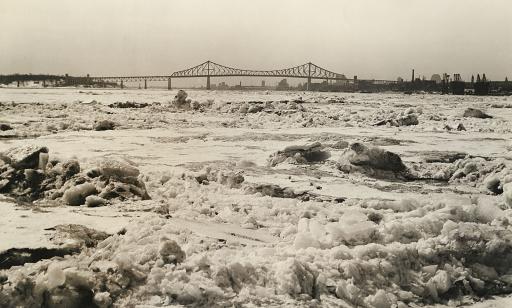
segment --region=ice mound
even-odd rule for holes
[[[390,176],[392,177],[401,174],[405,174],[407,168],[403,163],[399,155],[376,147],[368,146],[364,144],[356,142],[351,144],[350,147],[344,150],[339,161],[338,167],[341,171],[348,172],[361,172],[369,175],[378,177],[382,176],[386,177]]]
[[[44,179],[44,171],[39,169],[45,165],[48,160],[48,148],[31,145],[22,146],[11,148],[0,154],[0,193],[10,193],[16,196],[29,196],[29,198],[37,197],[40,193],[39,187]]]
[[[505,161],[501,159],[493,160],[489,160],[479,157],[467,157],[467,158],[459,160],[453,164],[455,169],[450,179],[450,182],[455,183],[464,183],[479,187],[484,191],[488,191],[497,194],[501,194],[503,191],[503,184],[512,180],[512,170],[506,165]]]
[[[421,155],[423,159],[426,163],[453,163],[458,160],[461,159],[465,158],[468,154],[463,152],[451,151],[428,151],[426,152],[422,152]]]
[[[184,90],[179,90],[172,102],[172,106],[176,107],[174,108],[189,110],[191,109],[191,104],[192,100],[191,99],[187,99],[188,95]]]
[[[512,247],[507,244],[512,235],[507,226],[508,222],[496,205],[480,203],[476,205],[460,207],[441,205],[419,205],[403,207],[396,203],[387,203],[393,208],[410,213],[409,215],[397,214],[393,220],[388,214],[386,220],[367,228],[368,221],[363,212],[347,212],[336,224],[316,219],[304,219],[299,220],[295,242],[296,249],[307,252],[303,249],[315,249],[317,255],[321,254],[318,249],[329,250],[339,259],[338,268],[342,269],[340,279],[333,282],[337,285],[335,295],[355,305],[366,305],[370,307],[390,307],[401,303],[404,307],[413,303],[420,306],[430,303],[464,302],[464,295],[481,296],[490,292],[512,292],[512,285],[508,280],[511,271],[505,265],[512,257]],[[351,243],[346,241],[351,232],[354,236]],[[385,203],[377,207],[384,209]],[[343,225],[347,228],[339,230]]]
[[[411,212],[421,207],[420,201],[413,199],[391,200],[370,199],[360,205],[361,207],[366,209],[385,210],[390,210],[397,213],[404,212]],[[384,217],[381,215],[377,215],[378,219],[372,218],[374,219],[367,218],[377,223]]]
[[[452,164],[448,163],[434,162],[425,163],[425,162],[413,162],[408,165],[408,172],[405,177],[411,180],[432,180],[445,182],[449,182],[453,174],[456,170],[456,167]]]
[[[211,108],[213,104],[213,100],[209,99],[203,102],[193,101],[188,98],[188,94],[183,90],[179,90],[171,103],[171,108],[176,109],[188,111],[193,110],[203,112]]]
[[[287,187],[282,187],[278,185],[272,184],[248,184],[245,188],[246,193],[254,193],[252,194],[258,193],[264,196],[268,196],[278,198],[290,198],[297,199],[305,201],[313,199],[317,196],[309,192],[305,191],[295,191],[294,189]]]
[[[210,166],[207,166],[193,176],[199,184],[207,185],[211,182],[216,182],[220,184],[226,185],[230,188],[240,188],[242,183],[244,182],[244,178],[241,172],[237,172],[218,170],[215,169]]]
[[[301,262],[294,258],[290,258],[285,261],[282,261],[274,266],[277,268],[276,273],[279,278],[277,282],[279,290],[282,293],[293,295],[297,295],[304,294],[313,297],[315,288],[317,273],[310,268],[307,263]]]
[[[48,148],[27,145],[21,147],[11,148],[1,155],[3,165],[0,166],[0,192],[16,198],[31,201],[42,199],[50,199],[55,200],[61,198],[64,203],[74,206],[82,205],[93,206],[105,205],[109,200],[144,199],[150,199],[144,184],[138,177],[139,173],[137,168],[119,161],[105,160],[101,162],[99,168],[81,172],[80,164],[75,160],[70,160],[65,162],[49,159]]]
[[[325,248],[334,247],[338,245],[357,245],[369,243],[377,239],[377,225],[373,222],[368,220],[368,217],[364,213],[356,211],[348,211],[336,222],[330,222],[324,225],[315,219],[300,218],[298,225],[298,231],[294,243],[296,249],[312,247],[321,248]]]
[[[386,119],[378,122],[373,125],[377,126],[387,125],[392,126],[403,126],[418,125],[419,123],[417,116],[414,114],[409,114],[405,115],[396,117],[398,118]]]
[[[501,194],[503,191],[503,184],[507,182],[507,178],[512,172],[506,161],[502,158],[494,159],[483,157],[476,157],[460,152],[446,152],[433,151],[422,154],[424,162],[412,162],[408,164],[409,170],[408,178],[413,179],[430,179],[444,181],[451,183],[462,183],[479,188],[480,191],[496,194]]]
[[[250,101],[242,103],[238,108],[238,112],[242,114],[255,114],[264,112],[270,114],[283,115],[283,116],[295,113],[301,111],[305,111],[303,104],[304,102],[300,99],[288,101],[289,100],[280,101],[265,101],[267,102],[259,101]]]
[[[504,193],[506,184],[512,181],[512,169],[507,165],[507,161],[503,159],[492,159],[480,157],[474,157],[467,155],[463,158],[456,159],[462,155],[452,155],[437,157],[437,155],[431,160],[443,162],[413,163],[410,164],[407,177],[411,179],[431,179],[445,181],[451,184],[460,183],[477,188],[477,191],[488,194],[500,195]],[[504,195],[504,206],[509,208],[511,204],[505,193]]]
[[[115,128],[116,124],[116,123],[110,120],[97,120],[93,125],[93,129],[97,131],[113,130]]]
[[[262,102],[248,102],[244,104],[239,108],[239,112],[243,114],[250,113],[257,113],[262,111],[265,109],[265,104]],[[268,107],[269,105],[268,103],[266,106]]]
[[[382,125],[398,127],[403,126],[419,125],[418,114],[422,114],[422,110],[419,108],[415,109],[413,108],[409,108],[399,113],[396,113],[392,110],[386,110],[375,114],[375,118],[378,120],[372,125],[377,126],[384,126]]]
[[[162,284],[162,290],[166,290],[164,286],[171,277],[167,275],[164,281],[159,275],[175,268],[179,264],[185,261],[186,255],[178,243],[171,238],[180,236],[175,230],[166,228],[160,232],[155,232],[152,227],[147,228],[142,227],[146,223],[137,225],[138,230],[129,230],[126,235],[115,235],[107,238],[102,235],[89,235],[89,230],[81,229],[71,226],[57,226],[66,230],[75,230],[82,234],[80,238],[89,238],[94,241],[101,240],[95,250],[85,250],[79,255],[69,256],[64,259],[44,260],[32,265],[28,264],[20,270],[13,269],[8,272],[7,280],[2,280],[0,290],[0,307],[26,306],[71,307],[108,307],[115,300],[119,300],[118,304],[124,306],[121,299],[143,284],[147,281],[149,288],[140,290],[144,295],[149,295],[154,284]],[[163,226],[161,222],[152,222],[153,226]],[[178,269],[176,277],[182,277]]]
[[[331,148],[340,150],[348,148],[349,144],[350,145],[348,141],[340,140],[330,145]]]
[[[108,105],[111,108],[144,108],[149,106],[149,104],[147,103],[140,103],[127,101],[125,102],[115,102]]]
[[[137,177],[140,173],[138,169],[128,164],[113,160],[104,160],[100,162],[99,170],[102,175],[109,177],[116,177],[120,178],[129,177]]]
[[[445,130],[450,131],[454,130],[454,129],[458,131],[466,131],[466,127],[461,123],[458,123],[455,128],[447,124],[443,127]]]
[[[298,146],[287,146],[284,150],[273,153],[268,159],[268,166],[274,167],[281,163],[286,162],[297,164],[302,164],[320,162],[324,161],[330,157],[330,153],[324,149],[324,147],[320,142],[316,142],[308,145]]]
[[[488,118],[492,118],[493,117],[489,115],[478,109],[472,108],[468,108],[464,111],[463,116],[464,117],[470,117],[484,119]]]
[[[0,123],[0,131],[4,131],[13,130],[12,126],[6,123]]]
[[[52,228],[56,231],[55,234],[52,234],[52,242],[60,247],[75,248],[95,247],[98,243],[106,239],[110,234],[80,225],[76,224],[61,224],[63,225],[58,225]]]

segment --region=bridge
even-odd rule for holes
[[[210,61],[207,61],[196,66],[183,70],[174,72],[170,75],[150,76],[110,76],[90,77],[91,81],[102,82],[113,82],[120,83],[121,89],[126,81],[144,81],[144,88],[147,89],[147,81],[168,81],[168,89],[171,89],[173,78],[206,78],[206,88],[210,90],[210,77],[273,77],[296,78],[302,78],[307,79],[307,89],[311,90],[311,80],[315,79],[332,80],[343,80],[350,81],[344,75],[333,72],[316,65],[310,62],[305,64],[285,69],[271,70],[254,70],[233,68]]]

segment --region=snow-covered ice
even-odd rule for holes
[[[176,104],[176,91],[139,90],[15,89],[0,89],[0,120],[14,129],[0,132],[1,171],[0,178],[0,307],[35,306],[159,307],[169,305],[211,306],[364,307],[401,307],[473,305],[477,307],[506,307],[512,292],[512,171],[511,164],[512,110],[510,97],[295,92],[191,91]],[[492,118],[464,117],[466,108],[480,109]],[[104,130],[94,129],[102,120],[112,124]],[[23,160],[26,152],[38,154]]]

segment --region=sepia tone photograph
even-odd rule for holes
[[[435,307],[512,308],[512,79],[512,0],[150,0],[0,0],[0,308],[308,307],[377,308]]]

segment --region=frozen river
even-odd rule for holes
[[[393,307],[478,304],[482,307],[500,307],[501,303],[489,300],[490,296],[512,294],[512,230],[510,226],[512,199],[512,170],[512,98],[496,97],[348,93],[212,91],[190,90],[187,97],[192,100],[178,108],[173,101],[177,91],[100,89],[0,89],[0,122],[12,128],[0,132],[0,152],[28,146],[48,148],[49,159],[57,164],[42,171],[46,180],[70,159],[79,163],[81,173],[27,201],[27,173],[5,158],[0,180],[6,179],[0,204],[0,261],[23,259],[13,255],[13,250],[30,254],[39,249],[58,253],[34,259],[32,263],[18,262],[19,267],[0,267],[0,305],[89,302],[100,307],[135,305],[154,307],[177,304],[203,306],[260,305],[264,306]],[[67,206],[66,191],[86,181],[94,184],[98,192],[106,188],[84,174],[109,160],[137,169],[137,179],[150,196],[149,200],[133,195],[108,199],[103,207]],[[106,235],[86,246],[91,233],[61,230],[72,223]],[[477,108],[491,117],[485,118],[463,116],[466,108]],[[395,169],[385,157],[390,152],[399,155],[401,167]],[[111,130],[95,130],[103,120],[113,124]]]

